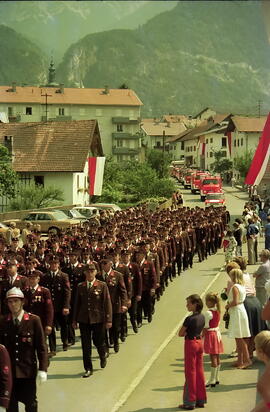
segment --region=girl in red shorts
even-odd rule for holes
[[[201,337],[201,333],[204,327],[205,323],[204,317],[201,313],[203,307],[203,303],[199,295],[194,294],[186,298],[187,302],[186,307],[192,314],[185,319],[183,325],[179,331],[178,335],[185,337],[184,361],[185,365],[185,381],[183,399],[183,404],[179,405],[179,408],[185,410],[192,410],[196,408],[203,408],[206,401],[206,393],[204,377],[203,362],[203,347]]]
[[[209,379],[206,384],[206,387],[215,387],[219,382],[220,359],[219,354],[223,353],[223,344],[221,338],[221,334],[219,329],[220,317],[220,300],[217,294],[212,293],[208,293],[205,298],[205,302],[208,309],[205,314],[205,325],[203,333],[204,335],[204,352],[210,355],[211,365],[211,375]]]

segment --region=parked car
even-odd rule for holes
[[[95,213],[99,214],[98,212],[98,209],[96,207],[88,206],[77,206],[72,209],[78,211],[84,216],[88,219],[90,219],[93,215],[94,210],[96,210],[97,212]]]
[[[121,209],[118,205],[114,204],[104,203],[97,203],[93,204],[89,204],[88,206],[98,208],[96,209],[103,210],[107,210],[120,211]]]
[[[86,221],[88,221],[88,218],[81,213],[80,212],[80,211],[75,208],[71,208],[73,209],[59,209],[68,217],[73,219],[77,219],[81,221],[81,222]]]
[[[0,222],[0,237],[4,237],[5,238],[7,230],[8,230],[8,226],[3,223]]]
[[[16,222],[16,226],[21,230],[25,227],[25,223],[30,221],[34,224],[40,224],[42,232],[54,231],[57,233],[62,229],[66,229],[72,226],[80,224],[80,220],[68,218],[67,215],[60,210],[56,210],[52,211],[33,211],[28,214],[22,219],[17,219],[7,220],[3,222],[7,224],[12,221]]]

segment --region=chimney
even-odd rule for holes
[[[106,85],[105,84],[103,94],[109,94],[109,87],[110,86]]]
[[[12,92],[16,92],[16,82],[12,82],[11,92],[12,90]]]
[[[64,84],[62,83],[60,83],[60,93],[63,94],[64,94]]]

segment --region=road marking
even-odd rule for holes
[[[177,332],[182,325],[186,317],[188,316],[189,312],[186,313],[179,323],[172,331],[156,351],[146,363],[140,372],[134,379],[125,391],[120,398],[115,404],[111,410],[111,412],[117,412],[124,404],[136,388],[141,382],[153,364],[157,359],[161,353],[174,337],[176,336]],[[225,266],[223,265],[204,291],[200,296],[202,299],[213,284],[218,278]]]

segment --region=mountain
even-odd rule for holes
[[[180,1],[172,10],[161,13],[136,29],[130,30],[114,30],[88,35],[70,46],[57,69],[58,79],[67,86],[83,83],[85,87],[104,87],[105,84],[112,88],[116,88],[125,83],[131,88],[135,90],[145,105],[143,115],[153,117],[166,112],[191,114],[206,106],[211,106],[221,112],[254,113],[259,99],[268,107],[270,100],[270,49],[264,25],[260,2],[222,1]]]
[[[5,85],[9,85],[14,81],[21,85],[23,83],[32,85],[44,83],[46,81],[47,73],[47,64],[40,49],[34,44],[23,36],[12,29],[3,25],[0,25],[0,39],[1,37],[0,48],[1,61],[0,70],[0,84]]]
[[[50,56],[52,52],[55,60],[59,62],[65,51],[70,45],[86,35],[92,33],[119,28],[126,28],[133,29],[144,23],[149,19],[159,13],[174,7],[175,2],[171,1],[60,1],[14,1],[0,2],[0,23],[4,24],[14,29],[30,39],[43,49],[44,54]]]

